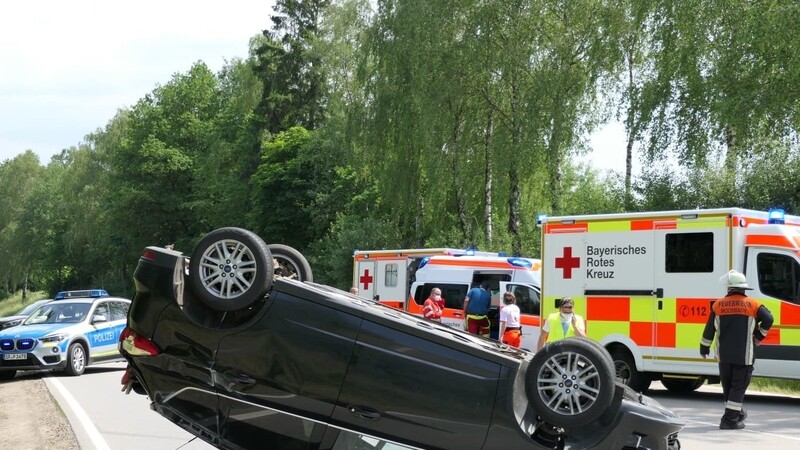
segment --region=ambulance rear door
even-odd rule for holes
[[[731,229],[726,225],[727,215],[685,214],[677,218],[654,221],[655,244],[656,248],[654,262],[656,290],[660,293],[655,299],[653,339],[654,353],[653,364],[657,371],[691,374],[716,374],[717,368],[713,360],[703,360],[698,353],[698,344],[710,311],[710,300],[723,296],[725,292],[718,279],[730,269],[732,264],[731,245]]]
[[[354,286],[359,288],[359,296],[363,298],[374,298],[377,293],[376,290],[375,277],[377,266],[377,260],[371,259],[363,259],[358,261],[358,265],[356,274],[356,278]]]

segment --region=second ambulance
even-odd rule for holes
[[[757,349],[754,376],[800,379],[800,217],[784,215],[782,211],[763,212],[736,208],[553,217],[540,217],[542,230],[542,318],[557,310],[557,300],[568,295],[574,300],[576,311],[586,319],[587,335],[605,346],[612,355],[618,375],[636,390],[645,391],[653,380],[660,380],[668,390],[685,392],[696,389],[706,381],[718,382],[718,368],[714,358],[704,359],[699,355],[699,344],[712,301],[725,295],[725,289],[717,280],[731,268],[744,273],[753,289],[748,295],[758,300],[772,312],[775,321],[767,337]]]

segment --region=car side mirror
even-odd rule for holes
[[[107,322],[107,319],[105,315],[99,314],[97,314],[92,317],[92,323],[98,323]]]

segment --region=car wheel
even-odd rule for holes
[[[534,355],[526,375],[526,393],[536,412],[544,421],[556,427],[573,428],[590,424],[606,413],[613,403],[615,389],[614,368],[610,356],[584,338],[569,338],[549,343],[541,350]]]
[[[306,258],[298,251],[292,247],[280,244],[269,244],[268,247],[273,257],[274,273],[274,279],[279,277],[295,279],[295,280],[313,282],[313,277],[311,268]]]
[[[254,233],[244,229],[231,227],[217,229],[206,235],[196,246],[191,256],[189,264],[189,284],[194,294],[204,303],[213,309],[221,311],[236,311],[249,306],[266,295],[273,282],[273,260],[269,249],[262,239]]]
[[[633,356],[625,349],[618,348],[611,352],[616,376],[625,384],[634,390],[640,392],[646,392],[652,381],[650,376],[637,370]]]
[[[6,381],[13,380],[15,376],[17,371],[15,370],[2,370],[4,371],[0,371],[0,381]]]
[[[87,361],[85,348],[79,343],[73,343],[68,347],[67,360],[67,365],[65,369],[65,374],[72,376],[79,376],[84,373]]]
[[[705,378],[701,377],[688,379],[682,378],[662,378],[661,382],[668,391],[676,393],[687,393],[695,391],[701,387],[705,382]]]

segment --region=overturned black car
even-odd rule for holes
[[[123,380],[124,389],[149,396],[153,410],[220,449],[278,448],[285,449],[473,449],[524,448],[679,449],[677,436],[685,421],[651,399],[634,392],[615,380],[612,359],[600,345],[588,339],[573,338],[553,343],[534,355],[399,311],[328,286],[313,283],[311,270],[302,255],[287,246],[267,246],[257,235],[239,228],[222,228],[209,233],[196,247],[190,258],[177,251],[152,246],[144,250],[135,273],[136,293],[119,346],[129,365]]]

